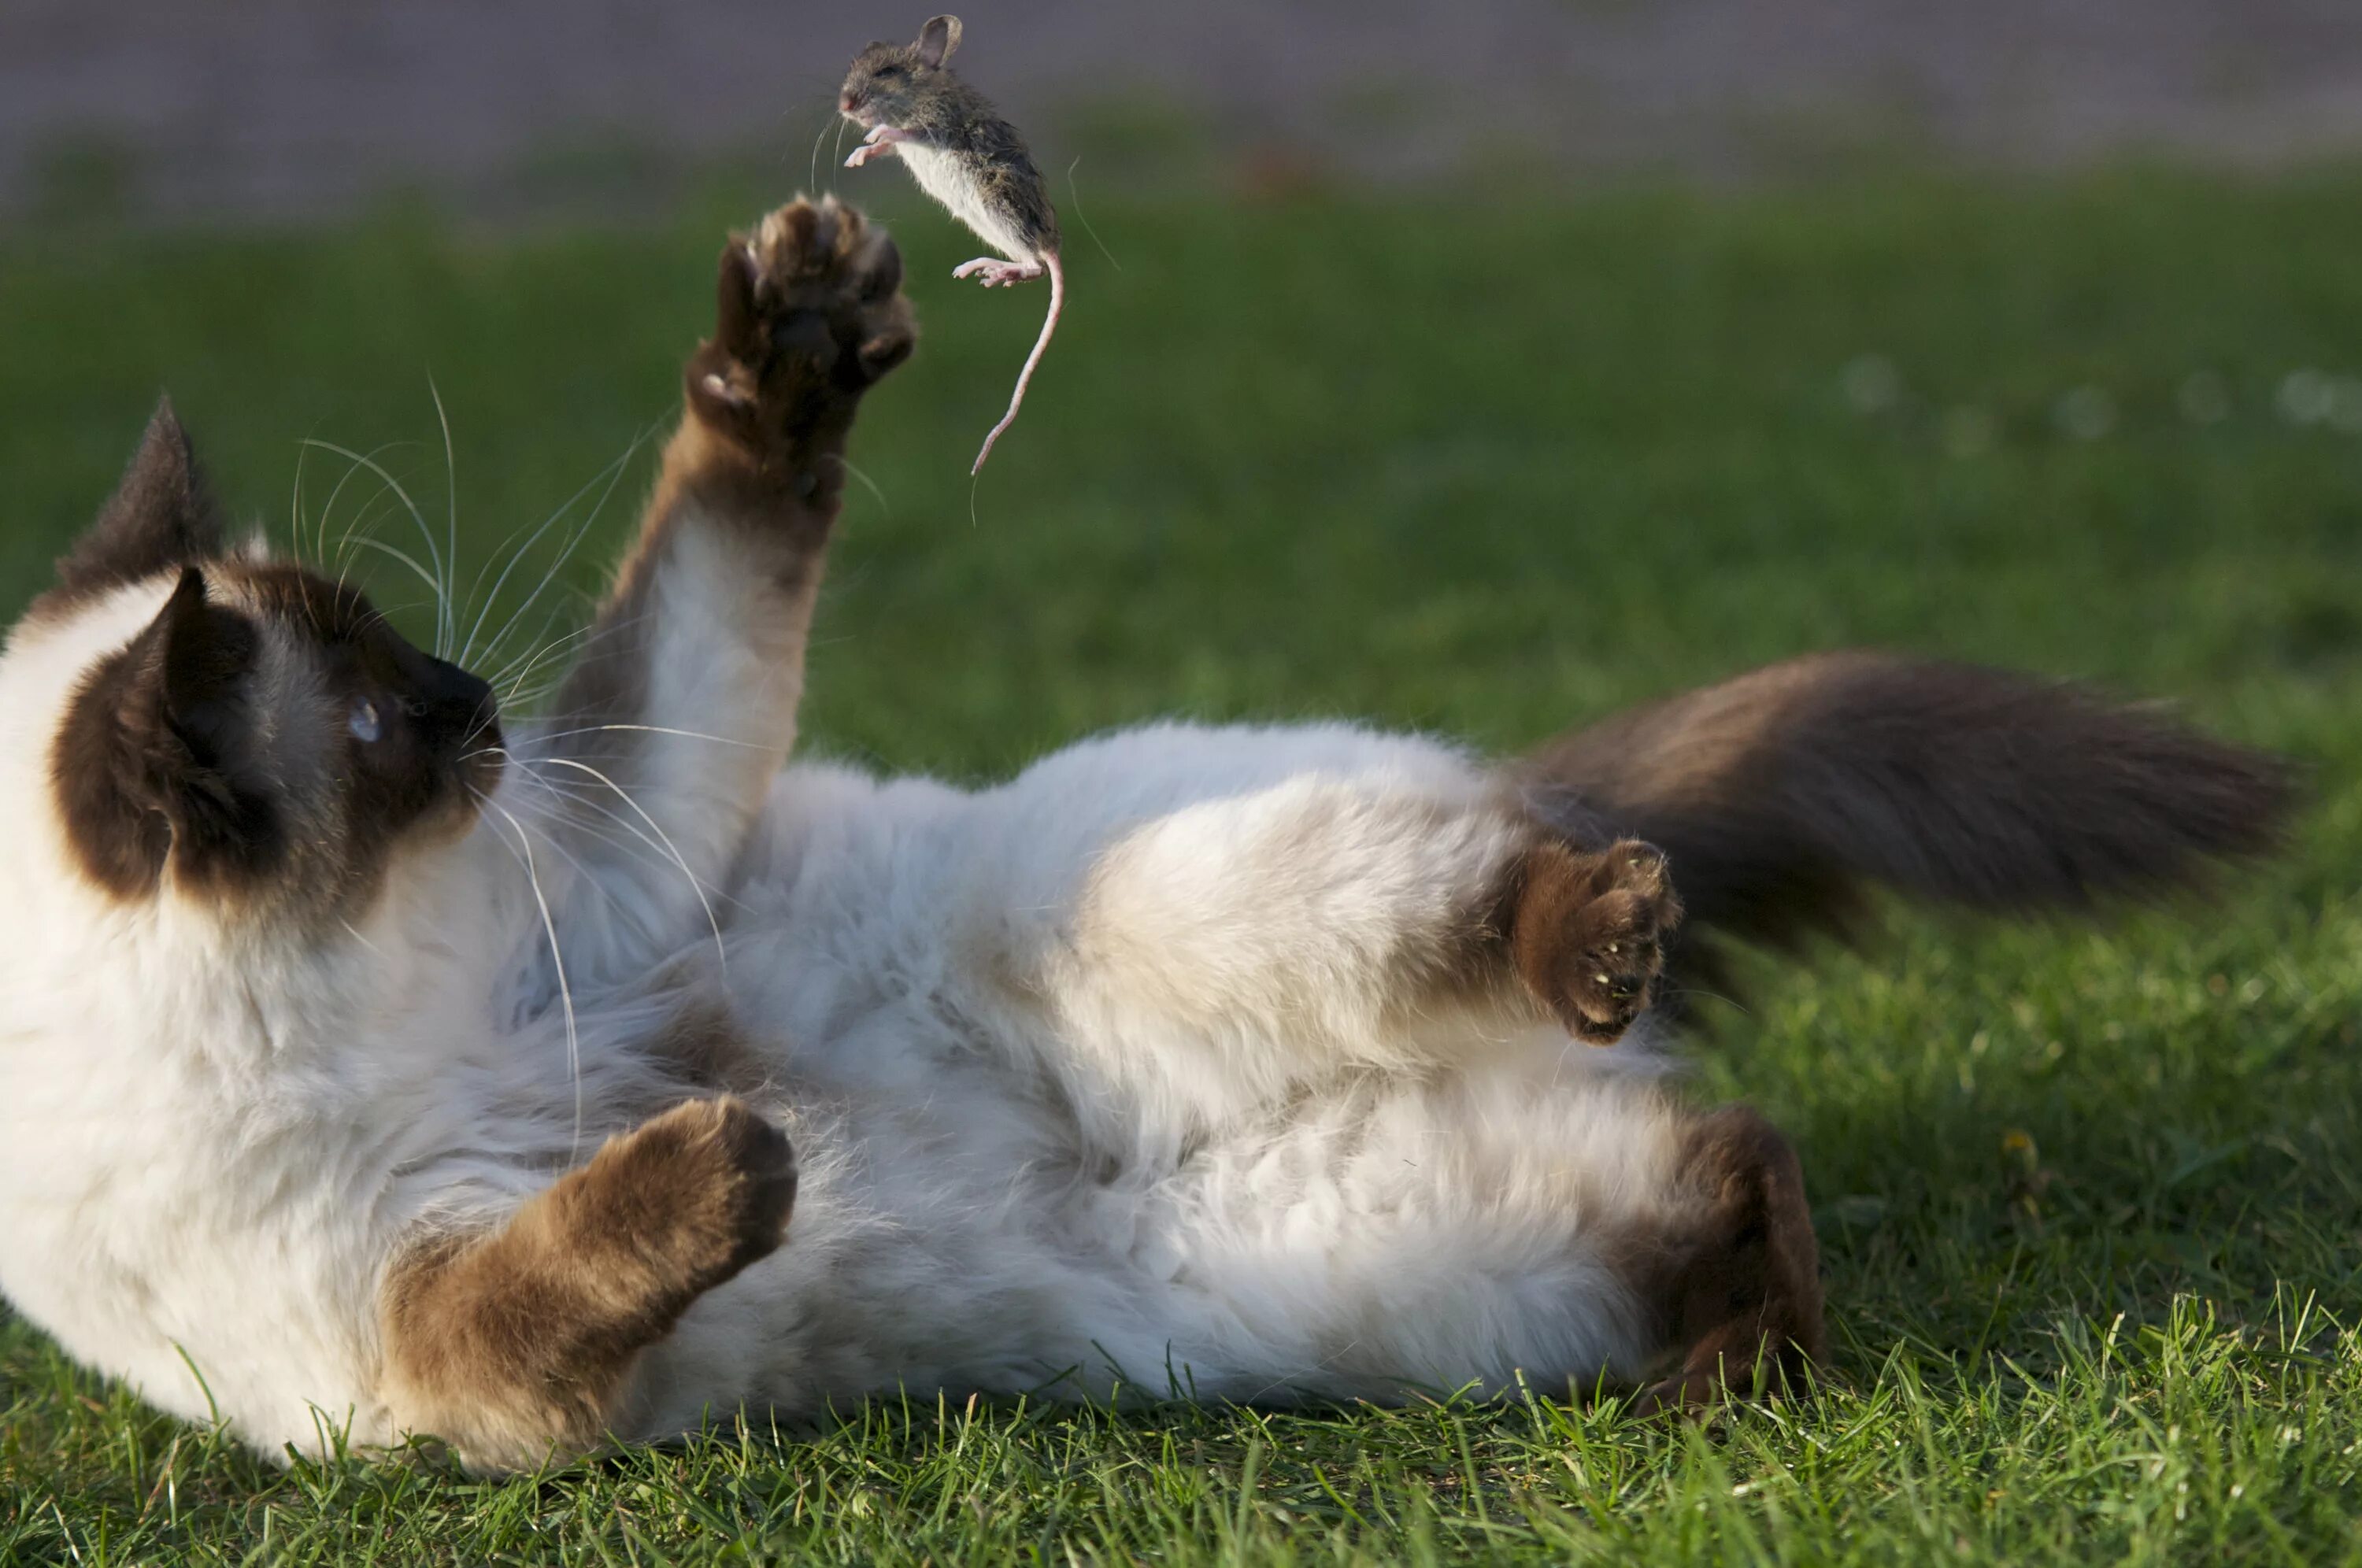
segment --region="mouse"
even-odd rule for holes
[[[977,277],[984,287],[1009,286],[1047,275],[1051,296],[1041,333],[1021,370],[1008,411],[987,436],[970,472],[979,472],[998,439],[1015,422],[1029,383],[1059,322],[1065,293],[1057,218],[1043,180],[1020,134],[983,95],[947,67],[963,32],[958,17],[945,15],[930,18],[911,45],[874,42],[855,58],[839,94],[839,111],[867,133],[845,163],[851,169],[892,156],[905,163],[920,187],[998,252],[955,268],[954,278]]]

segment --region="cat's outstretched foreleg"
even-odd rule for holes
[[[694,1299],[778,1247],[796,1191],[796,1165],[786,1138],[740,1100],[690,1100],[609,1142],[584,1165],[562,1177],[494,1229],[431,1233],[404,1249],[388,1271],[382,1289],[386,1401],[401,1429],[446,1440],[471,1467],[524,1468],[599,1447],[612,1429],[641,1352],[668,1332]]]
[[[895,247],[855,210],[830,200],[792,203],[726,245],[720,262],[716,329],[686,365],[686,411],[670,441],[635,547],[587,633],[548,723],[518,751],[555,800],[579,801],[558,816],[581,820],[568,853],[605,891],[569,900],[567,955],[577,973],[628,972],[702,920],[703,890],[719,883],[794,739],[806,636],[845,478],[844,444],[863,393],[910,354],[915,337]]]

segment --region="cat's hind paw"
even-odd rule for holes
[[[1681,910],[1662,852],[1637,840],[1624,840],[1590,853],[1554,841],[1538,846],[1527,856],[1508,935],[1516,965],[1528,985],[1573,1035],[1593,1044],[1613,1044],[1650,1004],[1663,965],[1663,944],[1680,921]]]

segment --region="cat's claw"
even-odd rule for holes
[[[1662,964],[1662,944],[1678,923],[1682,908],[1672,886],[1665,856],[1651,845],[1627,839],[1590,854],[1559,844],[1543,845],[1529,855],[1510,934],[1514,957],[1528,984],[1575,1038],[1605,1046],[1618,1041],[1650,1003]]]
[[[685,380],[691,407],[711,425],[766,459],[797,445],[809,433],[846,412],[864,392],[909,356],[916,337],[911,313],[900,292],[901,260],[889,237],[854,208],[831,198],[793,202],[766,216],[752,236],[734,238],[721,258],[715,333],[690,360]]]

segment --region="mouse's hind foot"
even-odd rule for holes
[[[1015,262],[998,258],[981,257],[960,265],[953,272],[954,279],[963,279],[975,274],[984,287],[1009,286],[1045,275],[1046,268],[1038,262]]]

